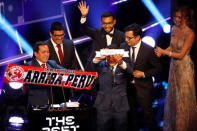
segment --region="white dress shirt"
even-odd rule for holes
[[[133,51],[132,47],[135,47],[135,60],[133,61],[137,61],[136,60],[139,50],[141,44],[141,40],[134,46],[130,47],[130,58],[132,58],[132,55]]]
[[[42,67],[42,64],[45,64],[45,67],[47,67],[46,63],[44,63],[40,61],[37,59],[36,59],[40,66]]]
[[[59,60],[60,61],[61,61],[59,56],[57,44],[52,40],[52,39],[51,37],[51,42],[54,48]],[[63,44],[59,44],[61,45],[62,52],[64,56],[63,45]],[[62,62],[60,62],[60,63],[61,63]]]

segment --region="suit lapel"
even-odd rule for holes
[[[102,43],[101,41],[102,44],[100,49],[105,48],[107,45],[107,41],[106,36],[103,29],[101,29],[101,39]]]
[[[50,40],[49,45],[49,47],[51,55],[55,58],[51,58],[57,62],[57,64],[61,65],[60,64],[60,62],[58,58],[57,53],[56,53],[52,43]]]
[[[143,61],[140,61],[143,56],[144,47],[143,43],[141,43],[137,56],[134,66],[139,65],[137,64]]]
[[[35,58],[33,58],[32,65],[37,67],[41,67],[41,66]]]

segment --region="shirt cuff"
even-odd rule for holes
[[[95,58],[94,57],[93,62],[94,64],[98,64],[101,60],[99,60]]]
[[[143,78],[145,78],[145,76],[144,72],[142,72],[143,74]]]
[[[127,64],[123,61],[119,66],[123,69],[125,70],[127,68]]]
[[[86,17],[81,17],[80,23],[83,24],[86,22]]]

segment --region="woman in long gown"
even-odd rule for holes
[[[181,7],[175,12],[174,21],[175,25],[172,27],[171,40],[170,46],[164,50],[156,46],[155,52],[158,57],[164,55],[168,55],[171,59],[168,82],[168,87],[165,101],[164,112],[164,126],[163,131],[197,131],[196,126],[197,124],[195,119],[197,118],[196,111],[196,103],[194,77],[194,66],[192,61],[190,57],[190,50],[195,38],[195,35],[193,29],[194,26],[192,18],[192,14],[191,10],[187,7]]]

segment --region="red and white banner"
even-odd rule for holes
[[[17,82],[27,84],[46,85],[52,86],[56,86],[72,88],[77,89],[91,89],[91,86],[94,81],[95,75],[96,77],[96,72],[87,72],[83,71],[67,70],[61,69],[45,68],[30,66],[18,65],[12,64],[8,64],[4,77],[4,82],[8,83],[11,82]]]

